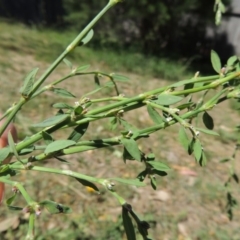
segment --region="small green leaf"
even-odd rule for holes
[[[116,117],[112,117],[110,121],[110,129],[112,130],[116,129],[116,128],[118,124],[118,119]]]
[[[5,160],[7,158],[10,153],[11,152],[9,147],[5,147],[5,148],[0,149],[0,165],[1,163],[1,162]]]
[[[115,178],[110,178],[109,180],[117,181],[124,184],[132,185],[141,187],[142,186],[146,186],[146,184],[142,182],[138,179],[131,179]]]
[[[189,80],[185,80],[179,81],[171,85],[169,86],[171,87],[175,87],[173,88],[178,87],[179,87],[184,85],[192,83],[194,81],[191,79],[187,79]]]
[[[74,142],[78,142],[80,140],[87,130],[89,125],[89,122],[86,122],[86,123],[79,125],[76,127],[75,127],[73,131],[68,138],[69,140],[73,140]]]
[[[23,96],[29,96],[29,95],[31,92],[33,88],[35,77],[38,70],[38,68],[34,68],[31,72],[28,73],[24,80],[24,84],[22,88],[20,89],[20,93],[21,92]]]
[[[131,218],[128,213],[128,210],[123,207],[122,208],[122,216],[124,229],[127,237],[127,240],[136,240],[136,237],[133,224]]]
[[[149,153],[146,157],[146,161],[151,161],[155,160],[155,154],[153,153]]]
[[[197,130],[206,134],[217,136],[219,136],[219,133],[216,132],[211,130],[200,128],[194,128]]]
[[[124,82],[128,82],[129,80],[130,79],[122,75],[116,74],[112,74],[113,79],[117,81]]]
[[[199,160],[200,166],[204,167],[202,166],[206,166],[207,162],[207,159],[205,154],[203,150],[202,153],[202,155],[200,161]]]
[[[50,90],[52,91],[56,94],[63,97],[71,98],[75,98],[77,97],[68,91],[64,89],[60,88],[54,88]]]
[[[57,156],[54,156],[54,158],[61,162],[63,162],[67,164],[69,164],[69,162],[64,159]]]
[[[131,155],[124,146],[123,155],[123,159],[126,164],[126,160],[135,160],[135,158],[131,156]]]
[[[65,58],[64,57],[63,61],[71,70],[73,67],[72,63],[67,59]]]
[[[191,155],[192,154],[194,150],[194,146],[195,140],[193,137],[192,139],[188,146],[188,154]]]
[[[139,173],[137,177],[141,182],[144,181],[144,180],[146,177],[148,173],[148,171],[146,168],[145,170]]]
[[[72,212],[71,208],[65,205],[60,204],[49,200],[46,200],[39,203],[39,204],[47,209],[51,214],[64,213],[70,213]]]
[[[76,116],[81,115],[84,109],[83,108],[82,106],[78,106],[74,108],[74,112]],[[87,107],[86,105],[85,107]],[[86,104],[87,105],[87,104]]]
[[[76,69],[76,73],[83,72],[89,68],[91,66],[89,65],[83,65],[85,66],[81,66]]]
[[[227,65],[228,67],[232,66],[238,61],[238,57],[236,56],[231,56],[227,61]]]
[[[147,163],[153,167],[155,169],[161,171],[166,171],[170,170],[170,167],[165,164],[161,162],[155,161],[148,161]]]
[[[207,128],[211,130],[214,128],[214,124],[213,119],[207,112],[204,112],[203,117],[203,122],[206,127]]]
[[[98,75],[99,74],[95,74],[94,77],[94,81],[97,88],[101,87],[100,86],[100,81]]]
[[[123,139],[122,137],[121,142],[123,145],[125,147],[132,157],[134,157],[136,160],[141,161],[141,154],[139,150],[138,146],[135,140],[131,138],[130,139],[124,138]]]
[[[121,126],[122,124],[127,131],[138,132],[139,130],[135,127],[123,119],[120,119]]]
[[[20,150],[19,155],[25,155],[30,153],[34,151],[34,146],[29,146],[25,148]]]
[[[235,182],[238,183],[239,183],[239,179],[237,175],[235,174],[237,173],[233,173],[232,176],[232,180],[233,178]]]
[[[189,103],[185,103],[178,106],[176,107],[180,110],[184,110],[183,109],[191,107],[194,103],[192,102],[187,102]]]
[[[13,151],[13,153],[18,160],[19,161],[21,162],[21,160],[16,149],[16,148],[12,135],[10,130],[8,133],[8,140],[9,146],[11,150],[12,153]]]
[[[179,131],[178,138],[180,143],[186,151],[188,151],[189,145],[189,140],[186,132],[184,127],[181,127]]]
[[[11,197],[7,199],[6,203],[7,205],[11,205],[12,203],[15,199],[17,195],[17,193],[13,193],[15,194]]]
[[[218,73],[220,73],[221,69],[221,62],[219,57],[217,53],[213,50],[211,50],[211,62],[214,70]]]
[[[54,141],[54,140],[51,135],[44,131],[42,131],[42,136],[45,143],[45,144],[49,144]]]
[[[229,162],[230,161],[234,159],[231,158],[223,158],[225,159],[221,159],[220,162],[221,163]]]
[[[53,104],[52,107],[59,109],[73,109],[73,107],[65,103],[55,103],[57,104]]]
[[[79,46],[86,45],[92,38],[94,34],[94,32],[92,28],[81,41],[79,45]]]
[[[55,125],[64,121],[68,118],[69,118],[69,115],[67,114],[59,114],[61,115],[57,115],[47,119],[40,123],[38,123],[31,126],[34,127],[41,127],[41,128],[45,127],[49,127]]]
[[[10,206],[8,205],[9,210],[16,211],[21,211],[24,209],[22,207]]]
[[[61,150],[74,145],[76,144],[76,142],[71,140],[57,140],[53,142],[48,145],[45,150],[44,153],[47,154]]]
[[[150,175],[151,183],[152,188],[155,190],[157,189],[157,187],[156,178],[154,176]]]
[[[163,120],[160,115],[156,110],[157,109],[154,109],[151,105],[147,105],[147,110],[150,117],[154,123],[159,124],[163,123]]]
[[[183,98],[179,96],[176,96],[168,94],[161,94],[159,95],[157,100],[153,101],[154,102],[157,104],[162,105],[171,105],[176,103],[182,100]]]
[[[84,179],[76,178],[75,179],[83,185],[91,188],[98,192],[100,192],[96,185],[91,182]]]
[[[195,157],[198,162],[200,161],[202,154],[202,147],[200,142],[199,139],[196,139],[194,143],[193,152]]]
[[[194,88],[194,83],[189,83],[184,86],[184,90],[190,89]],[[189,95],[189,93],[183,95],[185,96],[185,97]]]
[[[167,176],[167,172],[163,171],[159,171],[159,170],[154,169],[153,168],[152,173],[158,175],[162,177]]]

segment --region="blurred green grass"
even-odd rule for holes
[[[99,50],[90,48],[84,46],[79,48],[68,56],[69,59],[78,62],[85,62],[102,66],[113,71],[125,71],[145,76],[151,76],[171,80],[179,80],[187,76],[194,75],[188,70],[189,64],[186,59],[180,60],[173,60],[159,57],[145,56],[140,53],[127,52],[122,49],[117,52],[106,49]],[[68,45],[78,33],[71,31],[63,31],[28,28],[24,25],[8,24],[0,21],[0,27],[2,32],[0,42],[0,47],[5,50],[9,49],[21,53],[34,55],[37,60],[51,63]]]

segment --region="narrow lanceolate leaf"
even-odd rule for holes
[[[124,138],[123,139],[122,137],[121,142],[123,145],[125,147],[132,157],[139,161],[141,161],[141,154],[139,150],[138,146],[135,140],[131,138],[130,139]]]
[[[87,44],[92,38],[94,34],[94,32],[92,28],[81,41],[79,45],[81,46]]]
[[[124,82],[128,82],[129,80],[130,79],[125,76],[117,74],[112,74],[113,79],[117,81]]]
[[[231,56],[227,61],[227,66],[233,66],[238,60],[237,56]]]
[[[199,160],[200,166],[206,166],[207,162],[207,159],[205,154],[203,150],[202,153],[202,155],[200,161]]]
[[[52,91],[56,94],[63,97],[71,98],[75,98],[77,97],[68,91],[64,89],[60,88],[54,88],[50,90]]]
[[[81,66],[76,69],[76,73],[80,72],[84,72],[86,70],[91,66],[89,65],[83,65],[85,66]]]
[[[188,151],[189,145],[189,140],[186,132],[184,127],[181,127],[179,131],[178,138],[180,143],[186,151]]]
[[[163,123],[163,120],[160,115],[151,105],[147,105],[147,110],[150,117],[154,123],[159,124]]]
[[[57,156],[54,157],[54,158],[61,162],[68,164],[70,163],[64,159]]]
[[[29,96],[33,88],[35,77],[38,70],[38,68],[34,68],[30,73],[28,73],[24,80],[24,83],[21,89],[20,88],[20,92],[21,92],[23,96]]]
[[[8,198],[6,202],[8,204],[6,205],[11,205],[12,203],[15,199],[17,195],[17,193],[15,193],[12,197]]]
[[[100,86],[100,82],[98,74],[95,74],[94,77],[94,81],[97,88],[101,87]]]
[[[49,144],[54,141],[54,140],[51,135],[44,131],[43,130],[42,135],[43,139],[45,143],[45,144]]]
[[[124,184],[132,185],[142,187],[140,186],[145,186],[146,184],[142,182],[138,179],[131,179],[115,178],[111,178],[108,180],[117,181]]]
[[[59,109],[73,109],[73,107],[65,103],[55,103],[57,104],[53,104],[52,107]]]
[[[158,171],[160,170],[153,169],[152,172],[153,174],[158,175],[162,177],[169,175],[166,173],[168,172],[162,171]]]
[[[47,119],[40,123],[38,123],[31,126],[35,127],[49,127],[57,124],[62,122],[66,120],[69,116],[68,114],[60,114],[62,115],[57,115]]]
[[[73,67],[72,63],[67,59],[65,58],[64,57],[63,61],[71,70]]]
[[[194,143],[193,152],[195,157],[198,162],[199,162],[202,156],[202,147],[200,142],[199,139],[196,139]]]
[[[118,121],[117,117],[113,117],[111,118],[110,119],[110,129],[112,130],[116,129],[117,125],[118,125]]]
[[[10,153],[10,151],[9,147],[5,147],[5,148],[0,149],[0,165],[1,163],[1,162],[7,158]]]
[[[84,179],[76,178],[75,179],[83,185],[91,188],[98,192],[99,192],[99,190],[96,185],[91,182]]]
[[[82,124],[74,128],[73,132],[72,132],[68,138],[70,140],[74,140],[72,141],[78,142],[80,140],[87,130],[89,125],[89,122]]]
[[[213,119],[207,112],[204,112],[203,117],[203,122],[206,127],[211,130],[214,128],[214,124]]]
[[[124,146],[123,155],[123,159],[126,164],[126,160],[135,160],[135,158],[131,156],[131,155]]]
[[[130,216],[129,215],[128,210],[123,207],[122,208],[122,216],[124,229],[127,237],[127,240],[136,240],[136,237],[133,224]]]
[[[148,161],[147,163],[153,167],[155,169],[161,171],[166,171],[170,170],[170,167],[165,164],[161,162],[155,161]]]
[[[144,180],[146,177],[148,173],[148,170],[146,169],[144,170],[138,174],[137,178],[138,178],[141,182],[144,181]]]
[[[176,96],[168,94],[161,94],[159,95],[157,100],[153,101],[154,102],[157,104],[162,105],[171,105],[176,103],[182,100],[183,98],[179,96]]]
[[[151,183],[152,188],[155,190],[157,189],[157,185],[156,180],[154,176],[150,175]]]
[[[49,144],[46,148],[44,152],[46,154],[47,154],[61,150],[74,145],[76,144],[76,142],[71,140],[59,140],[55,141]]]
[[[211,62],[214,70],[218,73],[220,73],[221,69],[221,62],[219,57],[217,53],[213,50],[211,50]]]
[[[197,130],[206,134],[212,135],[219,136],[219,133],[216,132],[211,130],[200,128],[194,128]]]
[[[46,201],[43,201],[39,203],[40,205],[45,207],[51,214],[64,213],[70,213],[72,212],[71,208],[65,205],[60,204],[49,200],[44,200]]]
[[[10,131],[8,133],[8,140],[9,146],[11,150],[12,153],[13,151],[13,153],[18,160],[21,161],[16,149],[16,148],[12,135]]]
[[[32,145],[33,146],[29,146],[25,148],[20,150],[19,155],[25,155],[30,153],[34,151],[34,146]]]
[[[188,150],[188,154],[191,155],[193,153],[194,149],[195,138],[192,138],[191,142],[189,142]]]

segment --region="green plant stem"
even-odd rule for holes
[[[33,88],[31,95],[35,93],[45,80],[53,71],[66,56],[78,46],[81,41],[85,36],[92,28],[101,17],[114,5],[109,3],[98,13],[98,14],[81,32],[69,45],[63,52],[52,64],[44,73],[38,80],[34,85]]]
[[[80,125],[89,122],[98,120],[100,118],[104,118],[104,115],[98,116],[95,115],[107,112],[105,115],[107,117],[114,115],[118,111],[122,109],[125,111],[129,111],[145,105],[144,104],[143,101],[156,94],[162,93],[170,88],[167,86],[144,93],[137,96],[114,103],[101,107],[91,110],[84,116],[84,118],[76,121],[75,124],[67,124],[59,125],[59,127],[53,126],[55,127],[43,129],[51,133],[57,130],[57,129],[64,128],[76,125]],[[233,74],[215,81],[208,85],[201,87],[179,91],[168,92],[168,94],[179,95],[183,95],[187,93],[192,93],[205,90],[209,88],[214,88],[238,76],[239,76],[240,72]],[[16,148],[18,152],[30,145],[31,145],[43,138],[42,137],[42,133],[39,132],[28,139],[17,144]],[[158,129],[164,127],[164,123],[162,126],[155,126],[150,129],[154,129]],[[193,116],[197,114],[197,112],[193,112]],[[169,124],[172,122],[168,123]]]
[[[35,83],[31,92],[28,97],[28,99],[24,99],[22,96],[21,98],[17,104],[11,112],[1,128],[0,129],[0,137],[4,131],[16,114],[21,108],[34,94],[39,88],[46,79],[53,71],[66,56],[75,48],[76,48],[81,41],[85,36],[92,28],[101,17],[114,5],[119,1],[112,1],[110,0],[109,2],[98,14],[82,31],[63,52],[49,67]]]
[[[18,103],[17,103],[9,114],[7,118],[4,122],[1,128],[0,129],[0,136],[1,136],[7,127],[15,116],[16,114],[26,102],[26,98],[25,100],[22,96],[20,100]]]
[[[0,182],[5,182],[3,183],[9,184],[17,188],[21,193],[29,206],[30,205],[34,202],[33,201],[32,199],[25,189],[21,183],[9,180],[6,178],[2,177],[1,179],[0,177]]]
[[[70,170],[62,170],[51,168],[42,167],[36,166],[31,166],[28,168],[25,167],[17,164],[11,164],[10,167],[10,169],[17,170],[31,170],[40,172],[44,172],[57,174],[64,175],[76,178],[83,179],[87,181],[99,183],[101,184],[104,179],[96,178],[86,175],[81,174]]]
[[[34,227],[35,229],[35,220],[36,216],[35,213],[30,213],[29,220],[28,232],[26,238],[26,240],[34,240],[35,238]]]

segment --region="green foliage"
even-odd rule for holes
[[[122,209],[122,219],[128,240],[137,239],[134,227],[133,220],[143,240],[150,240],[148,235],[149,223],[140,219],[131,206],[123,197],[118,185],[125,184],[143,188],[146,184],[144,179],[149,178],[151,187],[156,191],[158,184],[157,178],[166,176],[171,168],[166,164],[166,160],[157,160],[153,152],[148,153],[138,145],[138,140],[150,137],[154,133],[176,125],[180,125],[179,140],[188,154],[193,156],[200,166],[204,166],[208,163],[202,140],[201,132],[213,135],[218,135],[213,131],[214,125],[214,119],[210,116],[209,111],[228,99],[240,98],[239,78],[240,60],[234,56],[227,61],[226,71],[222,71],[220,59],[216,52],[212,51],[211,57],[213,68],[218,74],[217,76],[201,77],[197,74],[192,78],[144,92],[131,97],[126,97],[119,94],[118,81],[120,85],[129,80],[124,76],[113,73],[105,73],[98,71],[87,71],[88,65],[74,68],[72,64],[66,57],[69,53],[74,51],[77,46],[85,44],[93,37],[92,27],[102,16],[108,10],[119,1],[111,1],[96,17],[71,43],[42,75],[35,80],[37,69],[32,70],[25,79],[19,97],[19,101],[7,110],[5,122],[0,129],[1,134],[5,131],[10,122],[29,101],[50,90],[63,98],[62,102],[53,104],[53,109],[58,111],[53,116],[33,125],[37,129],[35,133],[15,145],[10,130],[8,134],[9,148],[5,148],[0,151],[2,161],[11,154],[15,156],[16,160],[10,164],[4,164],[0,166],[0,181],[13,186],[14,195],[7,200],[8,207],[12,210],[22,211],[29,214],[29,224],[27,238],[33,238],[35,225],[35,215],[39,216],[45,207],[51,214],[64,213],[66,214],[72,212],[71,208],[64,204],[58,203],[53,200],[43,200],[33,199],[23,185],[17,179],[12,180],[11,177],[26,170],[56,174],[73,178],[83,185],[100,193],[102,188],[117,200]],[[75,170],[63,169],[56,167],[43,166],[43,160],[55,158],[63,162],[62,156],[89,151],[95,151],[101,148],[111,148],[120,144],[123,148],[123,157],[127,167],[129,163],[125,160],[132,160],[145,168],[138,173],[137,177],[132,179],[119,177],[92,176],[80,173]],[[76,97],[64,88],[54,87],[60,83],[78,75],[92,75],[93,84],[98,88],[88,93],[83,93],[74,104],[65,102],[65,97]],[[142,107],[147,111],[153,122],[152,126],[137,127],[126,120],[125,113]],[[108,138],[98,135],[97,139],[93,136],[87,136],[88,128],[91,122],[110,119],[111,117],[112,131],[112,136]],[[237,203],[229,187],[231,182],[240,183],[235,168],[231,167],[228,181],[224,184],[227,190],[227,203],[226,210],[231,220],[233,216],[233,209]],[[52,72],[63,60],[72,72],[59,79],[45,85],[45,81]],[[102,98],[94,98],[94,94],[106,87],[110,87],[114,90],[110,96]],[[68,139],[57,139],[57,133],[67,128],[72,129]],[[17,200],[18,190],[25,201],[25,205],[19,207],[11,205]],[[206,128],[198,128],[192,119],[196,118],[202,113],[202,122]],[[153,15],[160,5],[162,10],[167,9],[163,3],[154,8],[148,7],[148,11]],[[239,142],[232,156],[227,161],[235,161],[236,153],[239,146]],[[101,85],[100,76],[104,76],[108,79],[106,85]],[[211,90],[212,96],[208,99],[206,95]],[[141,1],[140,5],[146,7],[145,2]],[[202,98],[196,93],[202,92]],[[81,140],[86,135],[87,140]],[[42,139],[46,145],[41,144]],[[32,156],[26,156],[29,152]],[[115,186],[115,182],[121,183]],[[167,21],[167,17],[163,21]]]

